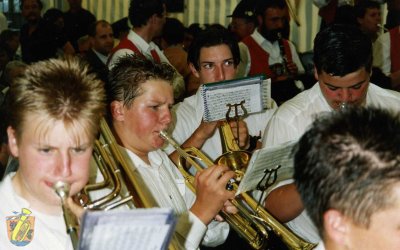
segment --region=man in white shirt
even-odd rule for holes
[[[398,111],[400,107],[400,93],[381,88],[369,82],[372,62],[372,47],[370,39],[357,28],[343,25],[334,25],[326,28],[319,33],[314,42],[314,52],[315,76],[319,81],[312,88],[301,93],[281,106],[277,111],[268,125],[264,134],[263,147],[269,147],[293,140],[297,140],[305,131],[318,114],[339,110],[341,106],[373,106]],[[295,232],[307,240],[315,243],[319,241],[317,230],[308,217],[292,180],[287,180],[279,184],[267,197],[265,201],[266,208],[282,222],[286,223]]]
[[[205,84],[234,79],[240,59],[238,46],[234,37],[227,31],[209,29],[198,35],[190,48],[188,55],[189,65],[194,75],[199,78],[201,84]],[[172,127],[173,131],[172,135],[177,142],[181,144],[183,148],[190,147],[198,148],[214,161],[223,153],[221,141],[220,132],[217,128],[221,125],[218,121],[210,122],[203,121],[204,108],[201,96],[201,92],[198,90],[196,94],[187,98],[182,102],[175,105],[173,109],[174,118]],[[252,114],[240,121],[238,127],[236,122],[230,122],[235,137],[239,128],[239,147],[250,152],[261,146],[257,138],[264,129],[276,108],[276,104],[274,102],[272,109],[260,113]],[[170,144],[169,144],[165,150],[175,162],[178,158],[178,155]]]
[[[114,46],[114,40],[113,31],[111,25],[107,21],[103,20],[99,20],[89,26],[88,34],[89,36],[89,40],[91,44],[91,48],[85,53],[84,58],[89,64],[91,66],[91,70],[97,74],[99,78],[105,82],[107,81],[108,72],[107,63],[108,57],[110,53]]]
[[[400,90],[400,44],[400,26],[398,26],[393,28],[387,32],[380,35],[374,44],[373,51],[373,66],[379,68],[382,72],[385,75],[390,78],[391,87],[396,90]]]
[[[189,188],[182,174],[169,158],[167,154],[160,149],[164,143],[164,139],[160,137],[160,132],[167,129],[172,119],[170,109],[173,103],[173,98],[171,82],[175,70],[170,65],[154,63],[137,55],[128,55],[121,58],[110,72],[110,88],[108,92],[110,104],[110,120],[112,124],[112,129],[123,154],[126,155],[132,169],[134,177],[140,185],[142,191],[149,201],[151,207],[167,207],[173,209],[178,218],[175,234],[175,238],[181,245],[180,249],[196,249],[202,243],[207,246],[217,246],[224,242],[229,232],[229,227],[227,223],[213,220],[219,211],[223,208],[229,209],[230,203],[226,201],[235,197],[233,191],[226,190],[226,183],[234,176],[234,172],[223,166],[213,166],[196,175],[195,183],[191,183],[195,190]]]
[[[296,80],[299,76],[305,72],[294,45],[290,41],[283,38],[283,34],[287,18],[287,7],[284,0],[270,0],[268,1],[260,1],[256,7],[256,11],[258,22],[258,28],[249,36],[245,37],[242,41],[247,47],[243,59],[248,60],[243,62],[246,66],[246,75],[254,75],[263,73],[270,77],[272,81],[271,95],[278,105],[289,99],[299,93],[304,87],[301,81]]]
[[[375,108],[360,108],[356,107],[338,112],[332,112],[318,118],[311,127],[299,140],[294,157],[294,177],[296,185],[308,214],[318,229],[319,234],[323,240],[316,249],[338,250],[351,249],[379,249],[392,250],[400,248],[400,240],[398,236],[398,227],[400,219],[400,160],[399,156],[400,132],[400,120],[399,113],[394,114],[388,110]]]
[[[111,69],[117,60],[122,56],[129,54],[138,54],[148,59],[158,63],[164,62],[170,64],[168,60],[159,48],[152,40],[161,35],[163,27],[166,21],[166,15],[167,15],[165,3],[163,0],[132,0],[130,2],[128,18],[132,25],[132,28],[129,32],[128,36],[120,41],[120,42],[113,51],[109,59],[108,66]],[[176,71],[173,82],[174,94],[175,100],[179,99],[184,93],[185,85],[183,77]]]

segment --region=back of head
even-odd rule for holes
[[[114,66],[109,73],[109,84],[107,87],[107,98],[109,104],[114,101],[120,101],[129,108],[135,98],[141,94],[141,84],[142,84],[149,80],[159,79],[172,82],[175,71],[168,63],[156,63],[136,54],[124,56],[118,59]]]
[[[165,5],[165,1],[163,0],[131,0],[129,8],[129,12],[128,16],[131,23],[133,27],[141,27],[145,25],[149,19],[149,18],[155,14],[159,16],[163,15]]]
[[[240,54],[238,44],[233,34],[226,29],[210,28],[199,33],[190,46],[188,52],[188,62],[193,64],[197,71],[200,67],[199,63],[200,57],[200,52],[202,48],[206,48],[221,45],[227,45],[230,49],[233,57],[234,63],[237,67],[240,61]]]
[[[112,27],[114,35],[116,38],[121,39],[124,34],[129,32],[130,28],[128,24],[128,19],[129,18],[125,17],[113,23],[112,22]]]
[[[184,35],[185,29],[184,25],[178,19],[174,18],[167,18],[165,24],[163,28],[162,37],[170,46],[182,43],[184,39]]]
[[[295,169],[294,176],[296,185],[308,213],[322,235],[323,230],[323,214],[330,209],[337,210],[343,215],[352,220],[353,223],[368,229],[373,213],[393,206],[395,202],[392,188],[400,183],[400,132],[400,117],[398,113],[391,113],[391,111],[372,108],[350,108],[341,112],[331,112],[325,116],[319,117],[312,126],[300,139],[295,154]]]
[[[343,5],[337,8],[336,13],[334,19],[334,23],[339,24],[353,25],[356,26],[358,25],[356,16],[355,15],[355,10],[354,6],[346,4],[347,5]]]
[[[371,39],[367,36],[359,29],[353,26],[338,24],[334,24],[325,28],[319,32],[314,40],[314,63],[318,74],[324,72],[336,76],[343,76],[363,68],[368,72],[371,72],[372,60],[372,46]]]
[[[9,90],[8,106],[7,110],[11,111],[8,115],[10,126],[16,130],[17,139],[20,137],[28,115],[34,114],[41,118],[40,123],[48,127],[56,121],[62,121],[69,130],[75,135],[79,135],[84,131],[89,138],[93,138],[96,134],[100,118],[104,111],[105,103],[105,92],[103,84],[94,74],[88,74],[88,68],[76,58],[69,58],[65,59],[52,59],[38,62],[27,67],[21,77],[15,79]]]
[[[43,18],[45,20],[50,23],[54,24],[59,18],[63,18],[64,16],[64,15],[62,11],[56,8],[50,8],[44,13]]]

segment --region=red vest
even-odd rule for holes
[[[145,57],[143,54],[132,41],[125,37],[125,38],[121,40],[119,44],[115,47],[113,49],[111,52],[109,58],[108,56],[108,60],[107,64],[109,64],[110,61],[115,52],[121,49],[127,49],[131,50],[136,54],[142,57],[142,58],[146,58]],[[156,55],[151,54],[153,58],[156,62],[160,62],[160,59],[158,54]],[[154,53],[157,53],[155,50]]]
[[[142,56],[144,59],[144,56],[134,44],[126,37],[125,38],[121,40],[119,44],[115,47],[113,48],[108,58],[108,60],[107,65],[108,65],[115,52],[121,49],[127,49],[131,50],[136,54]]]
[[[241,41],[248,46],[251,59],[251,66],[249,72],[249,76],[263,73],[267,75],[268,77],[275,78],[276,76],[269,66],[269,55],[251,36],[247,36]],[[286,55],[288,62],[292,62],[292,55],[288,41],[285,38],[283,41],[285,55]]]
[[[390,52],[391,68],[391,72],[395,72],[400,70],[400,27],[398,26],[389,31],[390,35]]]

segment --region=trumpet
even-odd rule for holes
[[[242,193],[238,198],[231,200],[232,204],[238,209],[238,214],[229,214],[223,211],[221,212],[221,216],[225,219],[236,232],[246,240],[253,249],[260,249],[266,246],[268,235],[269,228],[279,236],[280,236],[285,243],[290,249],[303,250],[309,250],[315,248],[314,244],[307,242],[300,238],[279,222],[256,202],[251,196],[246,193]],[[213,165],[213,162],[199,150],[194,147],[183,149],[164,131],[160,131],[160,136],[163,138],[175,148],[181,157],[194,167],[195,167],[197,171],[202,171],[202,166],[196,161],[193,159],[199,159],[207,166]],[[191,190],[195,193],[194,182],[194,177],[186,171],[185,164],[180,160],[177,165],[178,169],[184,177],[186,183]],[[233,190],[237,190],[238,187],[236,182],[231,182],[228,184],[233,186]]]
[[[69,209],[65,204],[67,197],[68,199],[70,187],[69,184],[61,181],[57,181],[53,186],[53,188],[58,196],[60,197],[62,206],[64,220],[66,225],[66,229],[71,239],[72,245],[74,250],[77,249],[78,245],[78,226],[77,219],[75,216]]]

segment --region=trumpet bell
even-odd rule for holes
[[[240,181],[243,177],[247,166],[248,166],[251,156],[252,155],[248,152],[243,150],[240,150],[236,151],[230,151],[226,152],[220,156],[216,159],[215,164],[220,165],[225,165],[227,166],[236,173],[236,181]]]

